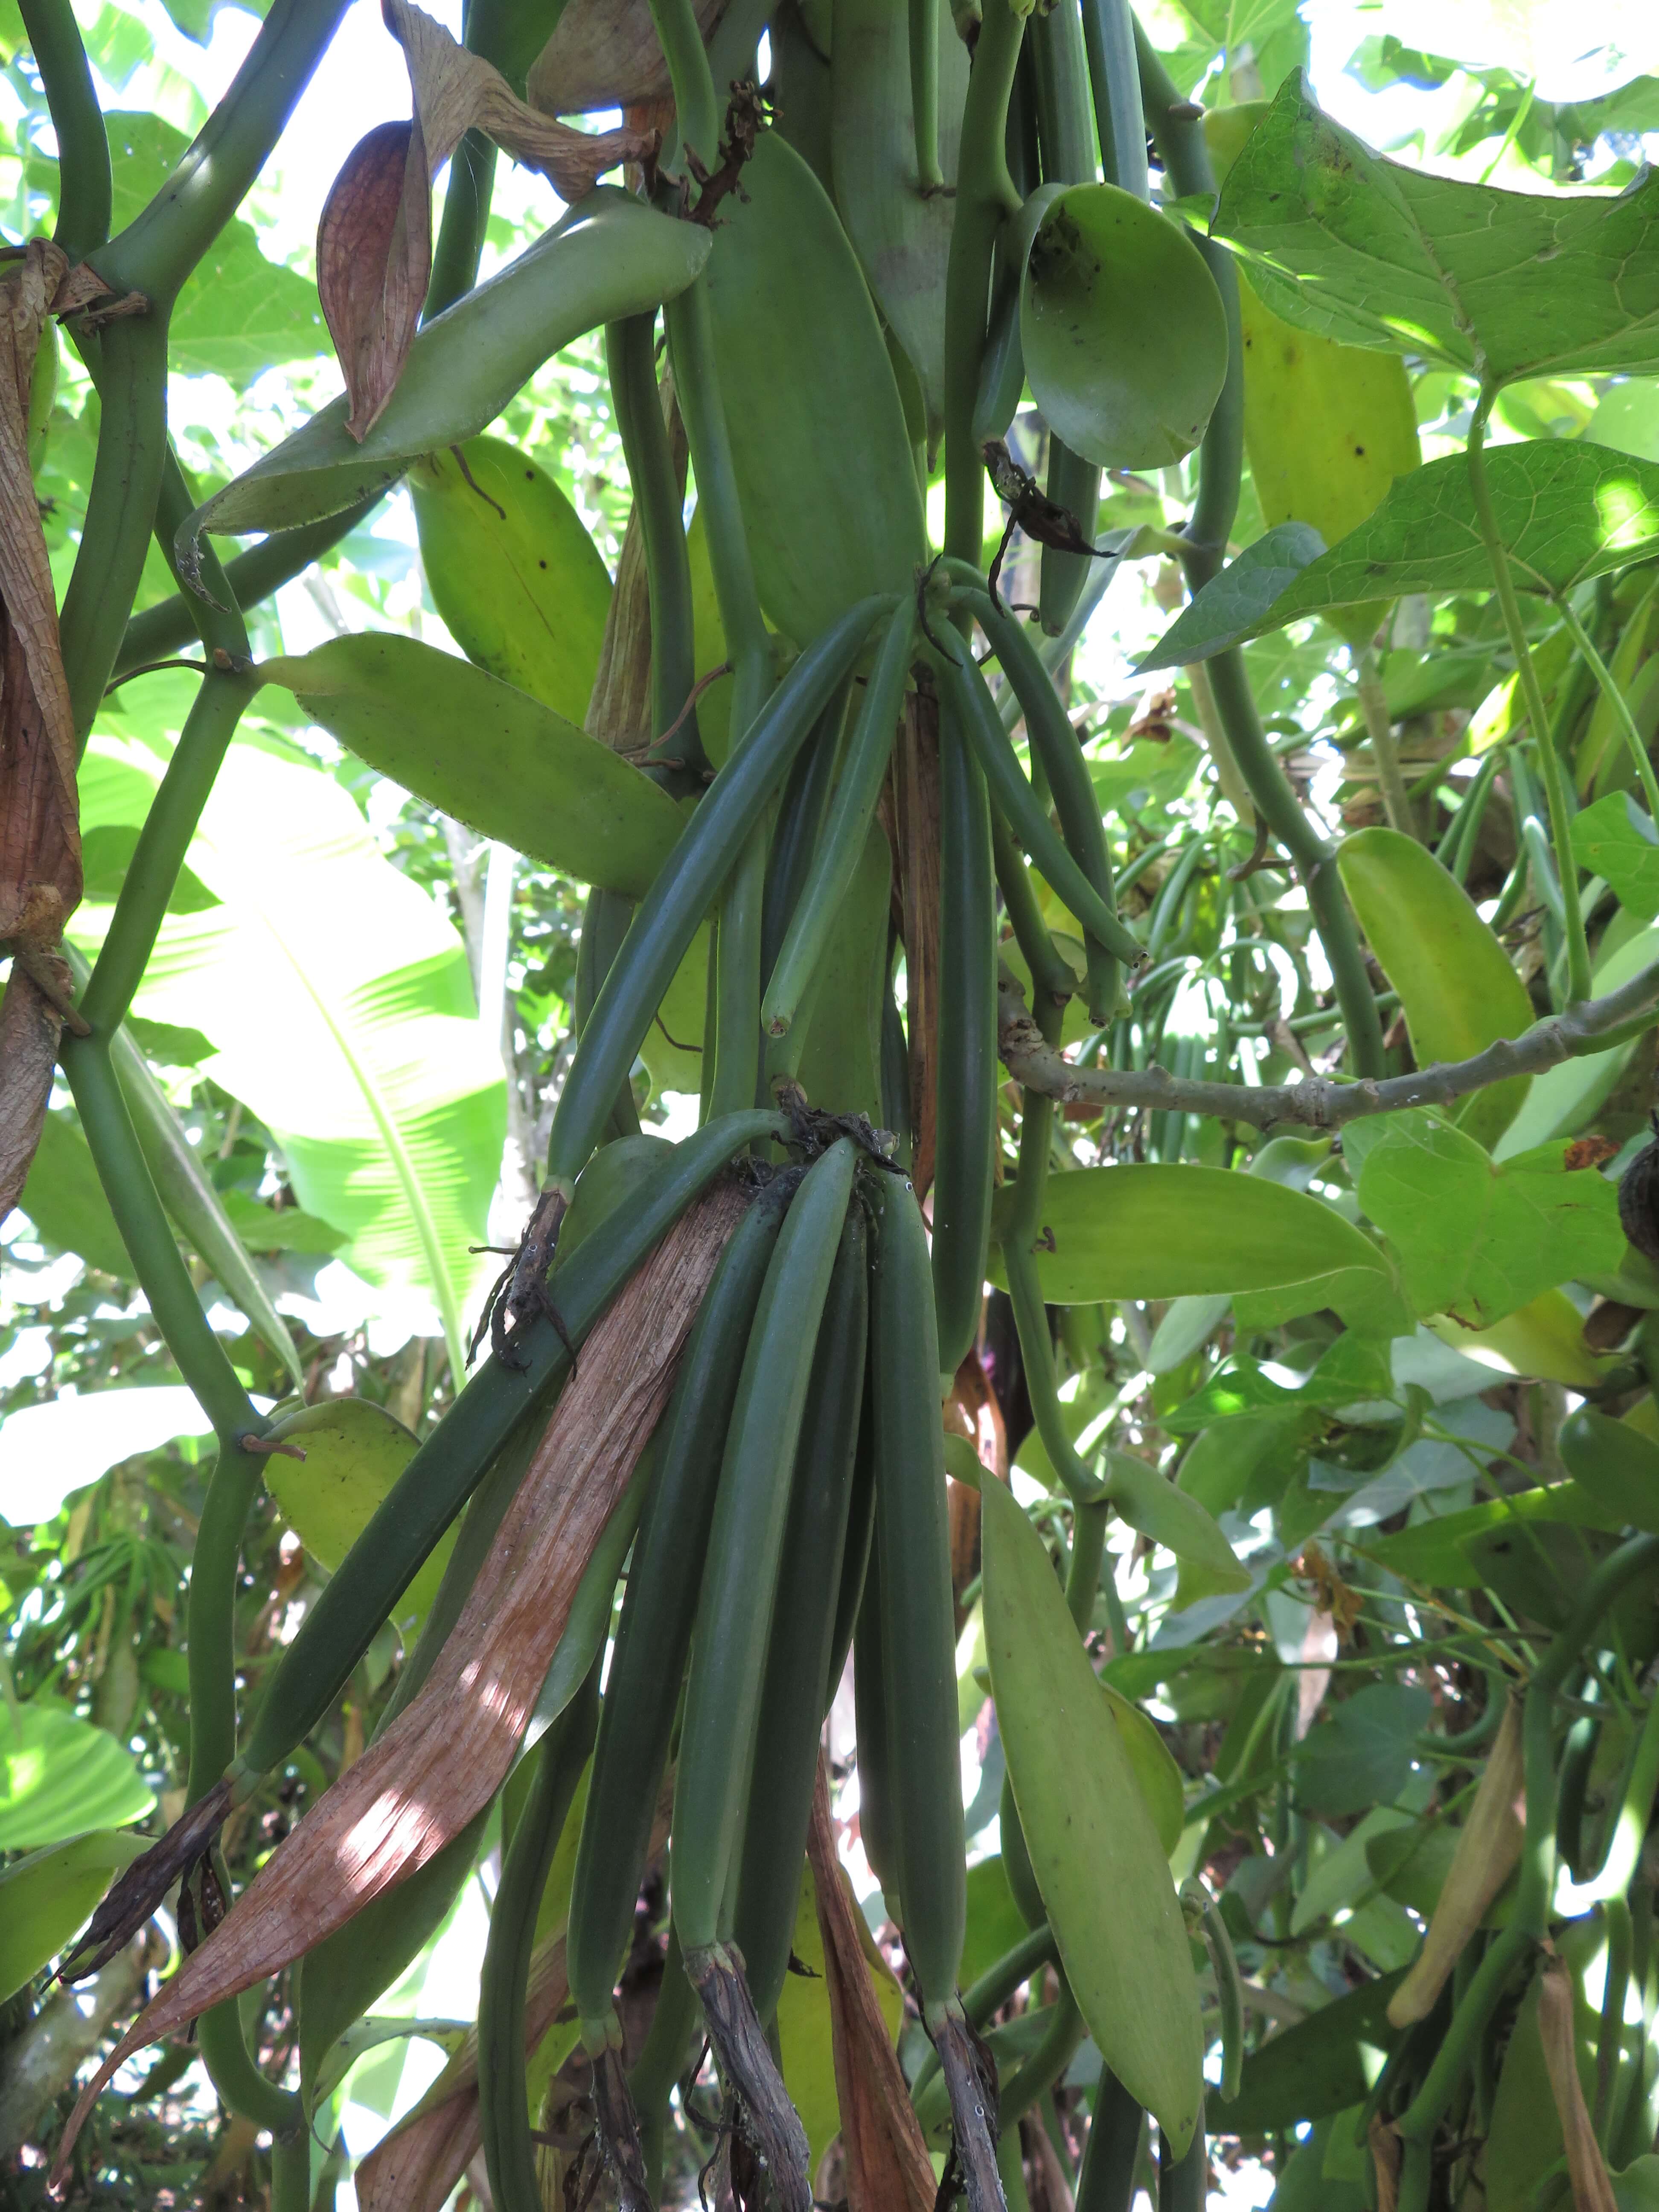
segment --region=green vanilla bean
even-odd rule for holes
[[[1057,950],[1043,916],[1015,839],[1000,815],[993,810],[992,822],[994,862],[998,886],[1015,940],[1031,973],[1034,996],[1045,996],[1060,1006],[1077,993],[1078,976]]]
[[[82,259],[107,241],[112,216],[112,180],[107,136],[79,29],[69,0],[24,0],[21,11],[29,46],[45,90],[58,151],[59,201],[54,238],[72,262]]]
[[[1145,201],[1149,196],[1146,131],[1136,52],[1134,16],[1127,0],[1082,0],[1083,27],[1091,86],[1105,180]]]

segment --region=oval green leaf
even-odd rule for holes
[[[1062,1304],[1225,1294],[1251,1297],[1249,1327],[1264,1326],[1329,1305],[1363,1334],[1394,1335],[1412,1328],[1386,1257],[1362,1232],[1320,1200],[1268,1180],[1216,1168],[1146,1164],[1079,1170],[1051,1181],[1044,1227],[1048,1235],[1034,1253],[1045,1301]],[[999,1192],[995,1223],[1006,1222],[1011,1195]]]
[[[409,477],[426,580],[439,613],[461,649],[477,666],[536,698],[579,728],[585,726],[612,594],[611,580],[598,550],[564,492],[526,454],[501,439],[488,437],[422,458]]]
[[[55,1705],[37,1699],[0,1709],[0,1850],[30,1850],[59,1843],[96,1828],[123,1827],[149,1813],[156,1801],[126,1750],[112,1735]]]
[[[1029,1853],[1073,1992],[1103,2058],[1135,2100],[1152,2112],[1177,2156],[1190,2142],[1201,2109],[1203,2033],[1191,1954],[1164,1852],[1115,1715],[1075,1632],[1044,1543],[1003,1484],[982,1483],[985,1629],[998,1721]]]
[[[908,592],[926,552],[926,528],[903,409],[875,310],[851,245],[824,191],[804,160],[775,132],[763,137],[744,172],[744,198],[727,200],[707,275],[721,392],[732,434],[738,491],[757,587],[767,616],[803,647],[848,607],[872,592]]]
[[[1034,239],[1021,291],[1021,332],[1028,381],[1048,426],[1073,451],[1106,467],[1155,468],[1178,461],[1200,442],[1222,387],[1228,362],[1228,332],[1220,295],[1199,251],[1182,228],[1134,196],[1107,184],[1071,188],[1051,205]]]
[[[1174,1485],[1148,1462],[1129,1453],[1114,1450],[1107,1455],[1107,1484],[1113,1507],[1128,1525],[1176,1557],[1180,1571],[1176,1607],[1181,1609],[1203,1597],[1247,1589],[1252,1579],[1213,1517],[1196,1497]]]
[[[1421,844],[1400,832],[1379,827],[1359,831],[1343,842],[1338,868],[1358,921],[1389,982],[1400,995],[1416,1060],[1420,1066],[1468,1058],[1500,1039],[1518,1036],[1534,1019],[1529,995],[1498,941],[1463,889]],[[1531,1079],[1520,1076],[1473,1095],[1456,1114],[1459,1125],[1488,1147],[1504,1133],[1524,1102]]]
[[[537,699],[459,658],[398,634],[367,632],[336,637],[303,656],[264,662],[259,675],[293,691],[306,713],[374,769],[459,820],[569,876],[636,897],[643,895],[680,832],[680,814],[665,793],[617,754]]]
[[[277,1423],[270,1434],[305,1452],[303,1460],[273,1453],[263,1462],[266,1486],[287,1523],[318,1562],[331,1573],[337,1571],[417,1448],[417,1438],[384,1408],[365,1399],[337,1399],[308,1407]],[[406,1636],[430,1607],[454,1540],[453,1529],[442,1536],[400,1599],[395,1620]]]
[[[113,1879],[148,1848],[149,1838],[105,1828],[34,1852],[0,1871],[0,2003],[14,1994],[71,1942],[100,1901]]]

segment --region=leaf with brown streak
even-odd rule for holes
[[[65,2173],[76,2136],[96,2097],[126,2057],[303,1955],[375,1898],[416,1872],[489,1802],[506,1776],[596,1543],[668,1401],[681,1351],[719,1257],[750,1200],[736,1176],[723,1180],[676,1224],[593,1329],[460,1616],[423,1689],[278,1848],[225,1920],[180,1966],[84,2090],[59,2145],[53,2185]]]
[[[1539,1987],[1538,2028],[1547,2069],[1561,2126],[1575,2212],[1618,2212],[1614,2193],[1584,2095],[1577,2061],[1572,1983],[1565,1962],[1552,1951],[1546,1958]]]
[[[0,1012],[0,1222],[9,1213],[27,1178],[46,1112],[64,1011],[70,1004],[69,975],[57,952],[65,920],[79,902],[82,890],[73,718],[59,645],[54,589],[29,463],[27,424],[31,383],[42,331],[70,272],[67,258],[56,245],[36,239],[0,282],[0,942],[13,953],[13,966]]]
[[[430,183],[470,127],[481,130],[514,160],[548,176],[567,203],[585,198],[605,169],[655,151],[656,135],[623,129],[591,135],[559,123],[519,100],[494,65],[460,46],[444,27],[407,0],[382,0],[383,20],[404,52],[415,114],[410,125],[384,125],[359,142],[341,171],[323,211],[318,239],[319,288],[352,403],[346,428],[361,441],[383,411],[402,372],[428,286],[431,264]]]
[[[976,1349],[969,1352],[957,1373],[950,1397],[945,1401],[943,1418],[947,1433],[958,1434],[971,1443],[981,1465],[1003,1483],[1008,1480],[1006,1433],[1002,1411]],[[947,1484],[952,1586],[955,1597],[957,1632],[959,1636],[967,1617],[962,1595],[980,1572],[980,1493],[977,1486],[950,1478]]]
[[[844,1882],[836,1848],[824,1764],[819,1757],[808,1851],[823,1942],[849,2212],[932,2212],[937,2190],[936,2179],[899,2062],[877,2001],[854,1920],[857,1907]]]

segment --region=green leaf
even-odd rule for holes
[[[1303,2120],[1316,2120],[1364,2102],[1395,2039],[1386,2020],[1387,2003],[1401,1977],[1396,1972],[1363,1984],[1270,2039],[1246,2058],[1238,2097],[1225,2107],[1228,2129],[1244,2136],[1289,2130]]]
[[[1354,1544],[1362,1555],[1405,1581],[1443,1588],[1468,1588],[1474,1579],[1463,1544],[1509,1527],[1541,1526],[1601,1528],[1622,1526],[1576,1483],[1570,1481],[1516,1493],[1378,1537],[1366,1531]]]
[[[1410,1774],[1414,1739],[1429,1726],[1434,1703],[1426,1690],[1400,1684],[1376,1683],[1359,1691],[1311,1729],[1296,1753],[1295,1784],[1297,1802],[1304,1810],[1333,1818],[1364,1810],[1398,1796]]]
[[[1050,428],[1074,453],[1107,467],[1156,468],[1177,462],[1200,441],[1225,379],[1228,355],[1227,325],[1219,293],[1199,250],[1183,229],[1137,197],[1107,183],[1074,185],[1054,199],[1036,230],[1023,278],[1020,309],[1021,339],[1030,388]]]
[[[945,187],[924,198],[918,189],[907,16],[884,0],[837,0],[831,61],[831,141],[836,204],[884,319],[917,374],[932,436],[943,417],[945,367],[945,281],[954,216],[958,140],[969,73],[967,49],[941,10],[939,23],[939,160]]]
[[[515,259],[419,331],[386,411],[360,443],[344,428],[349,404],[343,394],[195,512],[180,531],[177,550],[189,571],[202,533],[270,531],[321,519],[398,480],[416,457],[464,441],[485,429],[539,367],[574,339],[607,321],[653,307],[683,289],[701,270],[714,240],[706,228],[660,215],[617,188],[601,186]]]
[[[364,632],[335,637],[304,656],[261,663],[260,676],[292,691],[305,711],[374,768],[448,814],[568,875],[637,897],[643,895],[679,835],[682,817],[665,792],[611,750],[525,692],[463,659],[398,633]]]
[[[343,1231],[297,1207],[271,1208],[234,1188],[222,1194],[225,1213],[240,1240],[251,1252],[289,1251],[325,1255],[337,1251],[349,1241]]]
[[[427,586],[447,629],[471,661],[548,706],[580,729],[586,723],[612,596],[611,579],[594,543],[564,493],[526,453],[500,439],[483,437],[457,450],[432,453],[416,464],[409,479]]]
[[[40,1140],[19,1203],[48,1246],[78,1254],[89,1266],[123,1279],[132,1279],[132,1267],[83,1135],[64,1114],[48,1113],[43,1121]]]
[[[33,1700],[0,1708],[0,1850],[34,1850],[97,1829],[123,1827],[149,1814],[156,1802],[130,1754],[112,1735],[52,1703]]]
[[[1251,279],[1267,304],[1289,322],[1349,343],[1429,355],[1499,384],[1525,376],[1649,370],[1659,366],[1659,179],[1644,171],[1622,193],[1522,194],[1446,177],[1383,159],[1317,108],[1299,75],[1288,79],[1225,179],[1212,234],[1240,246],[1249,258]]]
[[[429,896],[383,858],[350,797],[328,775],[243,742],[232,746],[190,848],[190,864],[223,902],[206,914],[166,920],[138,997],[140,1011],[166,1021],[199,1020],[221,1048],[206,1072],[259,1116],[281,1145],[301,1207],[349,1235],[349,1263],[370,1283],[423,1288],[439,1310],[457,1374],[463,1370],[465,1306],[482,1271],[468,1248],[483,1243],[505,1133],[504,1081],[497,1047],[477,1024],[465,947]],[[123,764],[158,769],[153,757],[95,738],[88,757],[113,751]],[[107,921],[107,911],[82,908],[74,926],[83,938]]]
[[[1044,1297],[1049,1304],[1085,1304],[1123,1298],[1164,1300],[1184,1295],[1255,1294],[1257,1310],[1283,1320],[1330,1305],[1364,1334],[1390,1336],[1409,1332],[1412,1324],[1383,1253],[1340,1214],[1315,1198],[1251,1176],[1194,1165],[1134,1165],[1083,1169],[1051,1180],[1044,1228],[1054,1238],[1034,1253]],[[1006,1222],[1012,1194],[999,1192],[994,1222]]]
[[[1571,836],[1575,853],[1584,870],[1601,876],[1611,885],[1621,905],[1644,921],[1659,916],[1659,834],[1649,816],[1628,793],[1614,791],[1581,811],[1573,821]]]
[[[1297,550],[1286,525],[1272,533],[1273,556],[1247,569],[1253,547],[1206,585],[1139,665],[1143,671],[1192,663],[1300,619],[1405,592],[1443,594],[1492,588],[1491,566],[1475,526],[1466,459],[1454,453],[1399,478],[1369,518],[1330,550],[1312,557],[1288,585],[1273,589]],[[1659,466],[1580,440],[1537,441],[1492,447],[1486,458],[1493,507],[1518,587],[1561,595],[1583,581],[1647,557],[1659,544]]]
[[[762,605],[769,618],[803,647],[845,609],[870,592],[912,591],[916,565],[926,557],[926,527],[902,406],[874,307],[852,247],[828,197],[805,161],[776,133],[766,134],[744,171],[744,198],[727,200],[707,279],[721,394],[732,431],[738,490]]]
[[[27,1984],[45,1965],[65,1948],[89,1917],[114,1878],[146,1849],[149,1839],[103,1828],[36,1851],[0,1870],[0,2002]]]
[[[234,218],[221,228],[180,294],[168,322],[169,368],[189,374],[217,374],[244,385],[274,363],[312,359],[331,349],[315,284],[262,253],[252,225]],[[152,112],[118,111],[106,113],[113,192],[113,231],[123,229],[149,204],[173,173],[190,143],[185,135]],[[29,165],[30,182],[54,191],[56,164],[40,160]]]
[[[1073,1991],[1103,2057],[1132,2095],[1154,2114],[1177,2156],[1190,2141],[1201,2104],[1203,2034],[1191,1956],[1166,1858],[1109,1701],[1079,1642],[1042,1540],[1003,1484],[982,1484],[985,1630],[1000,1729],[1030,1859]]]
[[[1521,1036],[1534,1021],[1530,996],[1500,943],[1456,879],[1415,838],[1378,826],[1346,839],[1337,858],[1342,882],[1376,957],[1401,999],[1418,1066],[1469,1058],[1496,1042]],[[1486,1146],[1494,1143],[1518,1113],[1528,1095],[1530,1079],[1522,1075],[1475,1092],[1455,1110],[1457,1123]]]
[[[1357,1182],[1360,1206],[1399,1249],[1404,1288],[1420,1315],[1447,1313],[1468,1328],[1488,1328],[1565,1279],[1615,1267],[1625,1248],[1615,1187],[1593,1170],[1566,1172],[1566,1146],[1558,1142],[1497,1164],[1474,1138],[1423,1109],[1389,1115],[1382,1132],[1365,1132]]]
[[[1173,1553],[1181,1566],[1176,1605],[1178,1610],[1204,1597],[1247,1589],[1252,1578],[1215,1521],[1196,1498],[1176,1486],[1148,1462],[1131,1454],[1113,1450],[1107,1455],[1107,1483],[1111,1501],[1119,1516],[1139,1533]]]

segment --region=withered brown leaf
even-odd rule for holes
[[[33,239],[0,283],[0,940],[14,956],[0,1016],[0,1221],[15,1204],[34,1153],[47,1104],[70,979],[58,951],[64,922],[80,900],[82,887],[73,716],[59,645],[54,588],[29,463],[27,425],[30,391],[38,350],[53,305],[70,271],[67,258],[55,244]]]
[[[126,2057],[304,1954],[377,1897],[414,1874],[487,1806],[505,1778],[596,1543],[671,1393],[680,1353],[719,1256],[750,1200],[734,1176],[718,1184],[672,1228],[596,1326],[495,1538],[460,1617],[422,1691],[279,1846],[222,1924],[185,1960],[83,2091],[60,2142],[53,2175],[61,2179],[93,2101]]]
[[[545,114],[580,113],[635,105],[665,94],[670,89],[667,65],[652,21],[648,0],[568,0],[550,37],[530,70],[526,90],[532,105]],[[727,0],[694,0],[698,26],[706,40],[724,13]]]
[[[824,1763],[820,1757],[807,1848],[823,1950],[849,2212],[932,2212],[938,2186],[903,2075],[871,1981],[855,1920],[858,1908],[844,1881],[836,1847]]]
[[[480,129],[514,159],[547,175],[567,203],[585,198],[605,170],[654,150],[655,135],[623,129],[591,135],[559,123],[519,100],[494,65],[460,46],[444,27],[407,0],[382,0],[382,18],[404,52],[411,85],[413,122],[369,133],[349,155],[326,204],[318,234],[319,288],[351,401],[346,428],[360,441],[380,417],[398,381],[413,338],[431,267],[430,194],[432,181],[469,128]],[[397,134],[404,131],[401,174],[397,163]]]

